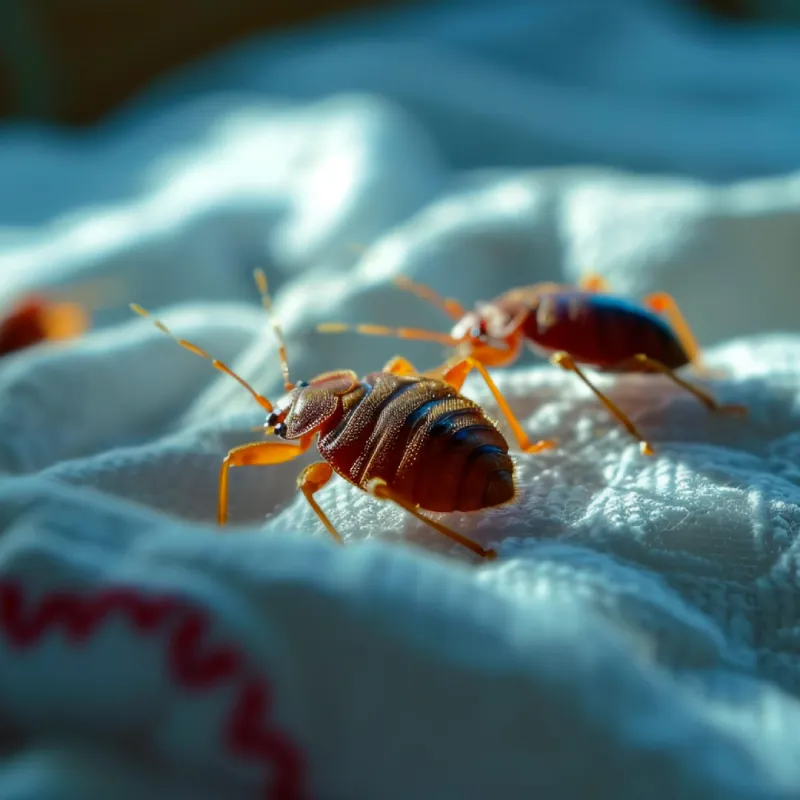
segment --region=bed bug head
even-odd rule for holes
[[[295,439],[316,432],[342,410],[342,397],[358,385],[358,377],[351,371],[344,370],[324,373],[316,377],[309,382],[300,381],[283,397],[277,403],[265,421],[265,430],[285,439]]]
[[[256,269],[255,278],[264,308],[269,317],[272,328],[279,345],[279,356],[286,394],[277,402],[264,421],[264,432],[286,439],[296,439],[316,431],[340,409],[340,396],[348,392],[357,382],[357,375],[348,371],[325,373],[311,380],[294,383],[290,382],[286,346],[282,331],[274,316],[265,273]]]
[[[414,282],[404,276],[399,276],[393,281],[400,289],[414,294],[429,303],[436,306],[455,322],[447,338],[463,357],[472,357],[488,366],[503,366],[516,360],[522,347],[519,321],[495,303],[478,303],[472,311],[466,310],[457,300],[442,296],[426,285]]]
[[[456,323],[450,331],[450,336],[456,341],[459,354],[467,357],[471,357],[487,366],[498,367],[509,364],[516,360],[522,345],[522,338],[519,325],[494,304],[477,304],[474,310],[465,313]]]
[[[480,304],[472,311],[467,311],[454,299],[441,297],[428,287],[402,277],[394,280],[397,286],[438,307],[456,323],[449,333],[412,328],[391,328],[379,325],[351,325],[339,323],[329,323],[316,326],[317,330],[324,333],[354,332],[365,335],[384,336],[412,340],[434,341],[457,350],[459,354],[475,358],[488,366],[501,366],[512,362],[518,357],[522,344],[522,337],[517,322],[509,326],[500,309],[494,309],[493,304]]]
[[[192,353],[210,361],[215,368],[232,378],[245,388],[267,414],[264,424],[257,429],[287,439],[295,439],[317,430],[341,408],[340,397],[350,391],[359,382],[354,372],[346,371],[325,373],[308,382],[304,381],[293,383],[289,380],[289,370],[285,343],[281,329],[272,316],[272,306],[265,275],[260,269],[255,274],[256,283],[279,345],[279,355],[286,393],[275,405],[258,392],[244,379],[223,362],[214,358],[199,346],[172,333],[162,321],[152,318],[148,311],[135,304],[131,304],[131,309],[141,316],[151,319],[156,327]]]

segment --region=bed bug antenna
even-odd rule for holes
[[[457,301],[452,298],[442,296],[427,285],[415,282],[404,276],[396,276],[393,281],[396,286],[402,290],[413,294],[422,300],[437,307],[452,319],[458,320],[467,313],[466,309]]]
[[[322,323],[316,327],[318,332],[328,334],[335,334],[351,332],[363,335],[391,337],[411,340],[430,341],[439,343],[449,347],[456,347],[460,342],[447,334],[420,329],[410,328],[392,328],[384,326],[367,324],[351,325],[343,323]]]
[[[267,278],[265,272],[259,268],[254,271],[254,278],[261,298],[262,304],[269,317],[271,326],[279,345],[279,357],[284,383],[285,390],[290,391],[295,387],[290,378],[286,345],[282,330],[274,315],[271,297],[269,291]]]
[[[211,362],[212,366],[231,377],[247,390],[260,406],[268,413],[273,412],[273,406],[267,398],[260,394],[246,381],[223,362],[214,358],[203,349],[189,341],[178,337],[161,321],[153,317],[147,310],[136,304],[130,304],[131,311],[144,318],[151,320],[160,331],[174,340],[182,347],[196,355]]]

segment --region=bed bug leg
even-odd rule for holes
[[[658,361],[643,354],[637,354],[636,356],[621,363],[619,367],[624,369],[629,363],[638,366],[637,371],[642,371],[642,366],[648,371],[658,372],[664,375],[677,385],[691,394],[709,410],[715,412],[743,416],[747,414],[746,406],[736,404],[724,405],[716,401],[711,395],[678,376],[674,371]]]
[[[554,354],[551,358],[551,362],[565,370],[573,372],[594,394],[597,398],[606,408],[626,429],[630,434],[640,442],[640,450],[642,454],[649,456],[655,454],[652,446],[640,433],[637,428],[627,415],[623,412],[604,394],[595,386],[578,366],[570,355],[562,352]]]
[[[643,300],[643,305],[666,319],[679,340],[695,373],[705,378],[725,377],[725,372],[721,370],[713,370],[704,364],[702,356],[702,351],[692,330],[674,298],[666,292],[658,292],[646,296]]]
[[[428,286],[414,282],[404,276],[399,276],[394,279],[395,286],[403,290],[414,294],[421,299],[437,307],[454,320],[459,320],[467,313],[463,306],[454,299],[444,297],[440,295]]]
[[[228,505],[228,485],[229,471],[230,467],[253,466],[261,466],[282,463],[292,460],[306,451],[311,446],[311,437],[306,441],[302,439],[299,446],[288,442],[278,441],[256,442],[242,445],[230,450],[223,460],[220,471],[218,501],[218,523],[221,527],[226,524]]]
[[[316,462],[305,467],[297,479],[297,485],[310,506],[332,537],[340,544],[344,544],[343,539],[319,505],[313,495],[320,490],[330,481],[334,474],[333,468],[326,462]]]
[[[708,376],[712,373],[703,363],[701,350],[694,334],[674,298],[666,292],[658,292],[647,295],[641,303],[652,311],[665,318],[679,340],[687,356],[689,361],[698,373]]]
[[[558,443],[554,440],[542,440],[532,443],[511,409],[506,399],[494,382],[483,364],[470,357],[449,362],[441,369],[441,378],[459,392],[472,369],[478,371],[489,389],[512,430],[520,448],[523,452],[531,454],[554,448]]]
[[[379,499],[391,501],[422,522],[481,557],[491,561],[497,558],[496,550],[484,548],[475,542],[444,525],[423,514],[414,506],[398,495],[389,488],[385,481],[379,478],[374,478],[367,483],[365,487],[368,492]]]
[[[610,284],[606,279],[599,275],[594,273],[588,273],[581,278],[578,283],[578,288],[582,291],[597,293],[604,293],[610,291]]]

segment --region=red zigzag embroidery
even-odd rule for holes
[[[74,644],[84,643],[98,633],[104,622],[114,615],[125,617],[139,636],[151,635],[168,626],[172,629],[165,654],[172,678],[178,686],[191,691],[211,690],[227,681],[240,685],[223,729],[223,742],[231,755],[260,762],[266,766],[269,774],[266,778],[263,795],[274,800],[300,800],[304,795],[304,760],[301,753],[284,733],[273,728],[269,721],[271,693],[267,682],[246,672],[246,656],[235,646],[211,646],[205,643],[209,625],[207,615],[172,597],[148,597],[131,588],[119,587],[105,590],[94,596],[83,596],[68,592],[50,592],[26,609],[24,588],[18,582],[0,582],[0,628],[12,646],[21,649],[32,647],[51,630],[60,628]]]

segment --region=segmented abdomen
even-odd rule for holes
[[[367,378],[358,391],[365,392],[358,403],[349,409],[332,430],[323,431],[319,439],[319,451],[337,471],[361,487],[373,478],[381,478],[405,499],[428,511],[470,511],[501,505],[514,497],[514,469],[504,437],[476,404],[462,396],[446,383],[434,379],[378,374]]]
[[[673,370],[688,363],[689,359],[680,342],[667,323],[655,313],[623,299],[600,294],[577,292],[565,292],[540,296],[538,308],[530,314],[525,326],[525,334],[531,343],[549,351],[565,351],[574,357],[576,361],[602,369],[611,368],[639,353],[659,361]]]

